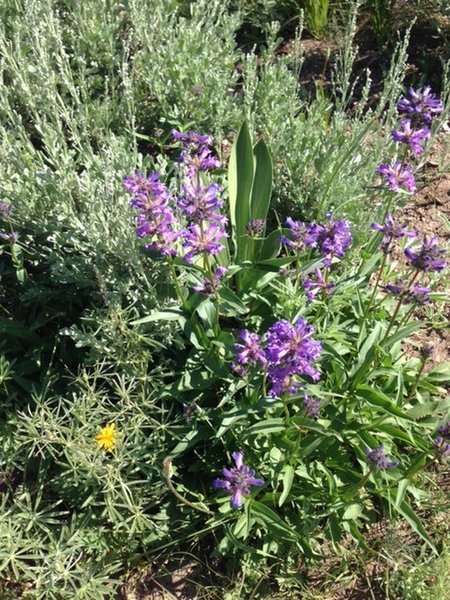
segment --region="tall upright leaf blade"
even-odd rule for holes
[[[236,248],[236,256],[237,260],[242,260],[245,256],[245,248],[246,242],[245,229],[250,219],[250,210],[251,194],[254,172],[254,161],[252,143],[247,124],[244,122],[234,142],[230,159],[228,176],[229,186],[230,219],[233,230],[233,237]]]
[[[253,150],[255,167],[251,197],[250,212],[250,219],[256,219],[266,221],[269,209],[272,190],[272,178],[273,168],[272,159],[266,144],[261,140],[255,145]],[[249,240],[249,242],[246,246],[246,258],[253,260],[258,256],[263,243],[262,239]]]
[[[253,150],[255,163],[255,167],[254,178],[251,197],[251,218],[266,220],[269,208],[272,189],[272,178],[273,166],[271,157],[267,145],[261,140],[255,146]]]

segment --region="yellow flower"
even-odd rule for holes
[[[112,424],[108,424],[100,430],[95,439],[98,447],[103,448],[111,453],[114,449],[116,444],[116,436],[115,425],[113,422]]]

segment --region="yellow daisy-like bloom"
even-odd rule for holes
[[[95,438],[98,447],[103,448],[111,453],[114,449],[116,444],[116,436],[115,425],[113,422],[112,424],[108,424],[102,428]]]

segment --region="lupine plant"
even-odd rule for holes
[[[220,186],[214,174],[220,167],[211,138],[196,132],[172,132],[181,149],[173,181],[163,181],[158,173],[125,176],[124,187],[131,193],[137,233],[156,260],[165,261],[173,283],[166,308],[135,321],[137,327],[153,321],[175,321],[186,340],[180,376],[160,389],[160,401],[172,403],[174,442],[162,472],[179,510],[204,513],[205,531],[217,530],[223,533],[215,552],[223,553],[234,547],[272,557],[285,545],[296,547],[306,558],[319,557],[324,538],[337,546],[347,533],[364,545],[364,528],[384,510],[400,514],[434,551],[434,545],[415,510],[417,472],[449,455],[448,419],[450,398],[442,399],[439,384],[450,377],[446,365],[428,369],[432,349],[424,344],[416,358],[405,358],[401,343],[428,323],[415,309],[426,305],[430,312],[434,303],[445,298],[438,291],[440,274],[447,268],[446,251],[435,237],[421,240],[389,211],[400,188],[411,194],[416,188],[414,161],[429,133],[426,127],[442,107],[426,87],[418,92],[411,91],[398,104],[399,113],[411,113],[392,136],[404,149],[402,159],[379,167],[387,182],[385,221],[371,225],[374,233],[357,259],[351,257],[352,222],[329,215],[321,222],[304,223],[290,218],[271,231],[267,226],[272,184],[270,151],[261,140],[254,147],[245,122],[235,140],[229,164],[227,185]],[[234,467],[220,469],[229,462],[233,458]]]

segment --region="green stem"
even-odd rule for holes
[[[415,271],[404,293],[400,295],[399,300],[396,306],[385,335],[381,341],[381,343],[385,341],[388,337],[391,331],[405,296],[410,289],[417,278],[419,274],[419,271]]]
[[[385,251],[383,258],[377,277],[374,287],[373,292],[366,309],[364,316],[366,318],[368,314],[377,292],[378,287],[387,259],[388,253],[392,239],[391,239],[388,244]]]
[[[207,272],[210,281],[213,294],[213,297],[215,308],[214,334],[218,337],[220,329],[219,322],[219,309],[220,311],[219,299],[216,288],[213,273],[208,254],[205,252],[203,253],[204,261],[204,267]]]
[[[185,311],[189,312],[189,308],[185,298],[180,287],[176,271],[172,256],[168,255],[168,262],[172,277],[173,282],[178,298],[182,305]]]
[[[196,503],[191,502],[181,495],[176,489],[173,485],[171,480],[172,474],[172,462],[170,459],[166,459],[165,463],[164,461],[163,471],[166,482],[169,489],[176,498],[182,503],[197,511],[205,513],[209,515],[215,514],[203,505]]]
[[[398,331],[398,329],[407,323],[410,317],[414,311],[415,310],[415,306],[413,305],[410,310],[406,313],[405,317],[402,319],[397,328],[396,331]]]
[[[347,496],[347,500],[351,499],[360,489],[364,487],[368,480],[374,469],[374,467],[371,467],[368,472],[364,475],[359,483],[351,489],[349,490],[351,495]]]
[[[416,392],[419,381],[424,369],[427,360],[425,357],[423,360],[422,358],[422,363],[418,372],[416,378],[409,394],[406,401],[408,401],[413,398]]]

